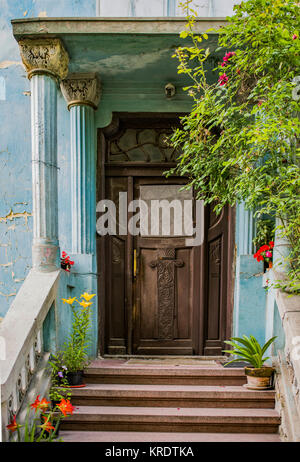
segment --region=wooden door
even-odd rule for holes
[[[134,276],[133,320],[133,352],[137,354],[155,354],[192,355],[197,349],[197,341],[200,330],[193,327],[198,326],[199,309],[201,262],[199,247],[187,246],[182,225],[182,236],[174,236],[174,228],[169,230],[171,235],[165,236],[162,229],[162,219],[160,215],[160,228],[156,237],[149,232],[148,236],[137,236],[134,240],[134,253],[136,261]],[[189,198],[193,199],[192,191],[188,192],[182,192],[182,180],[175,179],[169,180],[158,178],[138,178],[135,182],[134,194],[135,198],[145,200],[141,191],[146,190],[145,195],[149,198],[161,200],[181,199],[181,203]],[[149,223],[151,217],[149,212]]]
[[[177,235],[165,236],[118,234],[114,236],[105,236],[98,239],[99,306],[99,328],[100,350],[101,354],[194,355],[220,355],[224,346],[224,341],[231,333],[233,235],[232,230],[232,209],[225,209],[217,218],[210,206],[205,209],[204,232],[204,243],[199,247],[186,246],[186,236]],[[166,178],[162,173],[175,164],[170,151],[158,161],[160,145],[156,145],[152,152],[149,146],[153,131],[158,132],[156,138],[160,144],[162,132],[170,127],[174,120],[124,116],[114,126],[112,131],[99,132],[99,177],[98,201],[102,198],[111,199],[116,203],[117,221],[119,216],[119,192],[127,192],[127,202],[140,198],[146,188],[159,191],[160,186],[179,188],[187,180],[175,177]],[[141,152],[138,145],[139,140],[143,141]],[[134,215],[128,211],[127,221]],[[125,153],[125,143],[130,154]],[[122,147],[119,139],[124,140]],[[120,145],[123,152],[118,151]],[[133,152],[137,159],[132,158]],[[148,151],[145,155],[145,145]]]

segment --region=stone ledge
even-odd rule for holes
[[[282,359],[289,370],[289,380],[287,378],[287,374],[285,380],[289,381],[291,390],[298,414],[300,415],[300,342],[295,341],[296,337],[300,338],[300,295],[292,295],[282,291],[279,289],[273,289],[274,291],[276,301],[286,339],[285,344],[284,359]],[[285,280],[285,274],[271,270],[271,275],[272,281],[281,280]],[[296,355],[295,348],[297,348],[297,353]]]
[[[91,35],[98,34],[148,34],[152,35],[161,34],[172,34],[177,35],[186,28],[186,18],[165,18],[160,17],[146,18],[58,18],[51,18],[38,18],[16,19],[12,20],[13,32],[14,36],[18,40],[27,36],[54,36],[58,34],[70,34],[74,35],[87,34]],[[208,18],[196,19],[194,33],[203,33],[208,29],[214,28],[218,29],[226,24],[226,18]]]
[[[22,354],[23,350],[29,347],[29,343],[37,331],[42,328],[43,321],[52,303],[55,298],[60,274],[60,270],[49,273],[44,273],[38,272],[32,269],[29,273],[8,311],[0,326],[0,337],[4,338],[6,349],[6,359],[0,362],[0,383],[2,386],[2,401],[7,400],[15,383],[25,360]]]

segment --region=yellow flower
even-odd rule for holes
[[[70,305],[72,305],[76,299],[76,297],[72,298],[70,298],[66,299],[62,298],[62,300],[64,304],[66,303]]]
[[[82,299],[83,297],[85,301],[88,302],[97,294],[89,294],[86,292],[82,294],[81,297]]]
[[[92,305],[92,302],[81,301],[83,302],[78,302],[79,304],[85,308],[86,308],[91,305]]]

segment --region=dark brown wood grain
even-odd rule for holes
[[[216,216],[210,206],[205,209],[205,241],[200,247],[186,247],[184,237],[151,237],[113,236],[97,237],[98,266],[99,282],[99,349],[101,354],[108,353],[113,354],[220,355],[224,346],[224,340],[231,335],[233,291],[234,211],[226,207],[220,216]],[[157,129],[175,127],[178,122],[178,116],[152,115],[116,114],[113,119],[112,129],[98,130],[98,174],[97,201],[102,198],[111,199],[118,203],[119,191],[128,192],[128,202],[139,197],[141,185],[156,185],[185,184],[187,179],[174,176],[167,178],[162,174],[175,163],[135,162],[109,162],[109,152],[110,141],[128,129]],[[137,273],[133,274],[134,249],[137,256]]]

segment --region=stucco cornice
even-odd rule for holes
[[[28,18],[26,19],[18,19],[12,20],[13,34],[17,40],[26,37],[51,35],[55,36],[62,35],[79,35],[86,34],[90,35],[99,34],[118,34],[122,35],[127,34],[146,34],[155,35],[160,34],[173,35],[177,35],[185,28],[186,22],[186,18],[88,18]],[[194,30],[197,33],[202,33],[212,28],[217,30],[226,24],[226,18],[202,18],[196,20]]]

